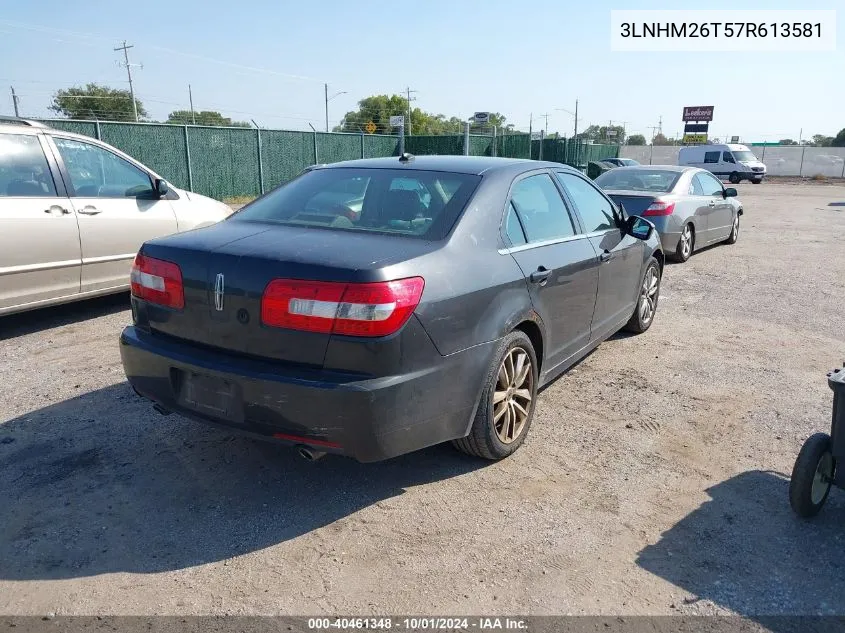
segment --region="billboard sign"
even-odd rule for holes
[[[693,106],[691,107],[684,107],[682,121],[686,122],[689,121],[696,121],[709,122],[713,120],[714,106]]]
[[[683,143],[688,144],[706,144],[708,135],[699,133],[688,133],[683,136]]]

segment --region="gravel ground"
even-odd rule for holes
[[[687,264],[667,266],[657,319],[647,335],[610,340],[543,392],[527,443],[511,459],[489,465],[440,446],[379,464],[363,465],[337,456],[308,464],[288,449],[235,436],[175,416],[161,417],[127,388],[120,363],[116,336],[130,319],[125,295],[0,319],[0,379],[5,388],[0,417],[0,614],[286,614],[355,613],[712,614],[845,613],[845,492],[834,491],[824,512],[811,523],[793,517],[787,501],[788,475],[803,439],[830,426],[831,396],[824,373],[845,360],[842,303],[845,295],[845,186],[764,184],[739,186],[745,210],[739,243],[698,252]]]

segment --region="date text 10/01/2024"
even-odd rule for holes
[[[386,617],[378,618],[374,617],[360,618],[308,618],[308,628],[314,630],[389,630],[393,629],[409,631],[438,630],[454,631],[459,630],[524,630],[528,628],[526,621],[518,618],[484,617],[471,618],[461,617],[425,617],[393,618]]]
[[[620,35],[624,38],[698,38],[723,37],[732,38],[736,37],[757,38],[820,38],[822,34],[822,23],[785,22],[781,23],[727,22],[685,22],[679,23],[669,22],[665,23],[655,22],[625,22],[620,25]]]

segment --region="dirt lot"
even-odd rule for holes
[[[234,436],[174,416],[161,417],[131,392],[124,380],[117,347],[118,332],[130,319],[125,296],[0,319],[3,397],[0,412],[0,614],[124,614],[513,613],[554,614],[845,613],[845,492],[835,490],[825,511],[811,524],[793,517],[787,503],[787,478],[802,441],[812,432],[829,428],[831,399],[824,372],[845,361],[845,186],[764,184],[739,186],[746,212],[738,245],[713,247],[667,269],[656,323],[646,335],[611,339],[544,392],[526,445],[513,457],[496,465],[472,460],[444,445],[373,466],[334,457],[308,464],[290,450]]]

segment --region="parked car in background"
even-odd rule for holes
[[[651,221],[659,232],[664,250],[677,261],[686,262],[696,249],[721,241],[732,244],[737,242],[743,210],[734,188],[725,188],[720,180],[707,171],[691,167],[665,166],[640,166],[614,169],[597,177],[595,181],[614,201],[624,206],[626,212],[644,217]]]
[[[618,167],[629,166],[636,166],[640,164],[639,162],[633,159],[627,158],[605,158],[600,161],[612,164]]]
[[[531,426],[538,390],[622,327],[640,333],[651,327],[657,306],[664,258],[654,226],[641,218],[622,216],[611,200],[577,170],[555,163],[500,158],[404,155],[400,158],[357,160],[315,168],[239,210],[224,222],[196,231],[147,241],[138,253],[132,273],[132,323],[119,338],[123,365],[130,384],[165,414],[172,412],[294,445],[310,460],[328,451],[372,462],[450,440],[462,451],[489,459],[501,459],[519,448]],[[360,213],[352,212],[362,182]],[[347,205],[334,192],[354,193]]]
[[[232,211],[223,203],[175,188],[150,169],[105,143],[83,136],[49,128],[36,122],[5,119],[0,127],[0,315],[127,290],[132,261],[140,245],[148,239],[212,224],[226,217]]]
[[[710,144],[685,147],[680,148],[678,158],[678,164],[684,166],[692,166],[707,170],[720,178],[726,178],[733,184],[737,184],[743,180],[747,180],[758,185],[766,175],[766,167],[745,145],[731,144]]]

